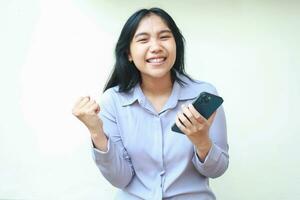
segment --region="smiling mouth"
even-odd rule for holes
[[[154,64],[159,64],[163,63],[166,59],[166,57],[162,57],[160,58],[152,58],[145,60],[149,63]]]

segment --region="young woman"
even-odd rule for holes
[[[101,107],[93,100],[88,97],[81,97],[73,108],[73,114],[85,124],[89,130],[93,144],[93,156],[98,167],[105,178],[114,186],[121,189],[116,199],[158,199],[207,200],[216,199],[209,186],[208,178],[215,178],[221,176],[226,170],[228,166],[228,149],[225,116],[222,106],[207,120],[198,113],[191,103],[202,91],[217,94],[216,90],[211,84],[191,79],[184,71],[184,39],[174,21],[163,9],[155,8],[138,10],[128,19],[122,30],[115,50],[116,62],[111,76],[108,81],[103,94]],[[184,134],[180,134],[170,129],[174,122]]]

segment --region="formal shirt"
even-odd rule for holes
[[[118,86],[106,90],[102,96],[100,105],[101,109],[99,115],[103,123],[103,129],[108,139],[108,149],[105,153],[93,147],[93,157],[97,166],[105,178],[114,186],[121,189],[118,193],[116,199],[124,199],[128,200],[143,199],[159,200],[163,199],[194,200],[212,200],[216,198],[209,186],[209,178],[215,178],[220,176],[227,170],[229,159],[225,115],[222,106],[218,108],[213,122],[209,130],[209,135],[212,142],[212,145],[204,161],[201,161],[197,155],[195,147],[186,135],[171,131],[171,126],[175,123],[176,115],[181,109],[181,105],[191,103],[201,92],[205,91],[210,93],[217,94],[216,88],[209,83],[195,80],[193,82],[184,76],[178,75],[186,84],[182,86],[176,81],[174,82],[171,95],[160,112],[157,112],[145,96],[138,83],[130,92],[118,92]]]

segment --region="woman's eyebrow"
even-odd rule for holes
[[[140,36],[149,36],[149,34],[145,32],[141,32],[137,34],[133,37],[136,38]]]
[[[158,33],[160,34],[165,33],[173,33],[168,29],[164,29],[166,30],[162,30]]]
[[[141,33],[138,33],[133,37],[136,38],[140,36],[149,36],[150,34],[146,32],[139,32]],[[158,35],[159,35],[163,33],[172,33],[169,29],[165,29],[160,31],[159,30]]]

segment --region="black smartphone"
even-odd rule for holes
[[[195,108],[204,118],[208,119],[217,109],[223,102],[223,101],[222,97],[206,92],[202,92],[196,99],[192,104]],[[177,126],[176,123],[174,123],[171,129],[173,131],[184,134]]]

